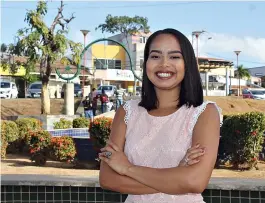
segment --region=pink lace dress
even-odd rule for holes
[[[125,148],[124,150],[130,162],[136,165],[157,168],[163,168],[176,167],[185,155],[189,147],[191,146],[193,129],[200,115],[205,109],[208,103],[214,103],[219,111],[219,114],[221,111],[214,102],[206,101],[202,105],[195,108],[193,107],[188,108],[184,105],[175,112],[167,116],[157,117],[151,115],[142,107],[138,106],[139,100],[130,100],[125,103],[124,108],[126,112],[125,121],[127,125]],[[129,194],[125,202],[126,203],[202,203],[204,202],[201,194],[170,195],[162,193],[156,193],[158,194],[134,195]]]

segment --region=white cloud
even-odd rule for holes
[[[240,56],[245,58],[245,60],[258,62],[263,63],[265,63],[265,38],[256,38],[247,36],[243,37],[237,37],[232,35],[217,33],[211,33],[201,37],[199,41],[199,53],[202,53],[223,54],[231,56],[230,58],[235,58],[234,50],[239,50],[241,51]],[[212,37],[212,40],[207,38]],[[196,43],[195,46],[196,48]]]

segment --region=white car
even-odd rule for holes
[[[1,81],[0,93],[0,97],[6,99],[17,98],[18,96],[18,90],[16,84],[14,82],[6,81]]]
[[[242,92],[243,98],[248,99],[246,98],[260,100],[265,100],[265,89],[246,89],[242,90]]]
[[[101,87],[100,85],[96,91],[97,95],[101,95],[102,94],[102,90],[104,90],[106,95],[109,97],[110,97],[114,96],[115,92],[117,89],[117,87],[113,85],[102,85]]]

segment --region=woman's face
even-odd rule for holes
[[[161,34],[156,37],[152,42],[150,46],[149,56],[147,60],[146,66],[146,70],[149,80],[153,83],[156,88],[161,89],[169,90],[175,88],[180,85],[184,77],[185,73],[185,66],[183,57],[181,53],[181,50],[179,42],[173,35],[169,34]]]

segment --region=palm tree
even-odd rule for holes
[[[248,70],[249,69],[246,69],[243,65],[239,65],[241,66],[238,66],[237,70],[237,74],[239,82],[239,95],[241,94],[241,90],[240,79],[244,78],[248,78],[248,80],[251,76]]]

